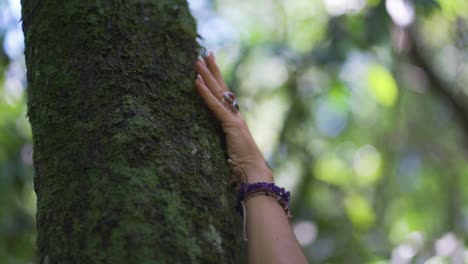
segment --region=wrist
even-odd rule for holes
[[[247,176],[247,179],[248,183],[263,182],[274,182],[273,176],[271,171],[263,161],[263,165],[257,165],[249,167],[249,166],[245,167],[245,172]],[[245,182],[245,179],[242,179],[243,182]]]
[[[241,157],[235,156],[228,160],[228,162],[231,166],[230,165],[232,175],[235,176],[235,182],[245,183],[246,182],[250,183],[259,182],[274,182],[273,175],[272,173],[259,151],[251,151],[255,154],[245,155]]]

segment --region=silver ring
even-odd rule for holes
[[[238,104],[236,99],[233,93],[231,92],[225,92],[224,91],[223,96],[221,100],[221,103],[223,103],[227,102],[230,110],[234,113],[237,113],[235,112],[239,111],[239,104]]]

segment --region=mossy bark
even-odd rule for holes
[[[139,0],[89,1],[23,0],[23,28],[25,33],[28,76],[28,115],[32,127],[34,144],[35,190],[37,194],[38,262],[47,263],[236,263],[238,248],[238,222],[233,210],[234,198],[228,184],[228,170],[222,148],[221,133],[214,120],[194,91],[192,83],[195,77],[193,65],[197,57],[198,48],[195,23],[184,0]]]

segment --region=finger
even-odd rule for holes
[[[229,121],[232,117],[232,116],[230,112],[212,93],[209,89],[204,83],[202,79],[199,76],[195,82],[195,86],[197,90],[197,91],[204,101],[205,103],[215,116],[220,122],[225,122]]]
[[[201,81],[202,83],[202,84],[206,86],[206,85],[203,79],[200,74],[197,74],[197,79]]]
[[[212,74],[207,67],[203,65],[203,64],[200,60],[196,62],[195,68],[197,73],[200,74],[204,81],[206,86],[208,87],[216,98],[221,98],[223,93],[221,86],[218,83]]]
[[[203,57],[198,57],[199,62],[200,60],[206,67],[206,63]]]
[[[241,118],[242,121],[242,118],[240,114],[239,115],[239,111],[234,111],[230,110],[230,114],[235,116],[237,118]],[[203,79],[199,73],[197,76],[197,78],[202,84],[206,86],[206,85]],[[227,108],[225,104],[224,105],[222,101],[218,99],[217,101],[221,103],[221,105],[222,105],[226,108]],[[225,120],[230,122],[233,121],[232,117],[230,120]]]
[[[209,56],[205,57],[206,64],[208,68],[223,90],[224,92],[229,91],[229,90],[225,82],[221,72],[215,61],[214,53],[212,52],[210,52]]]

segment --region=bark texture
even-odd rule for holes
[[[197,57],[196,27],[185,0],[114,0],[110,1],[54,0],[22,0],[28,76],[28,115],[32,127],[34,144],[35,190],[37,194],[38,262],[45,263],[235,263],[238,250],[238,222],[233,210],[234,198],[228,184],[228,169],[225,162],[220,131],[216,123],[194,91],[192,83],[195,77],[193,65]]]

